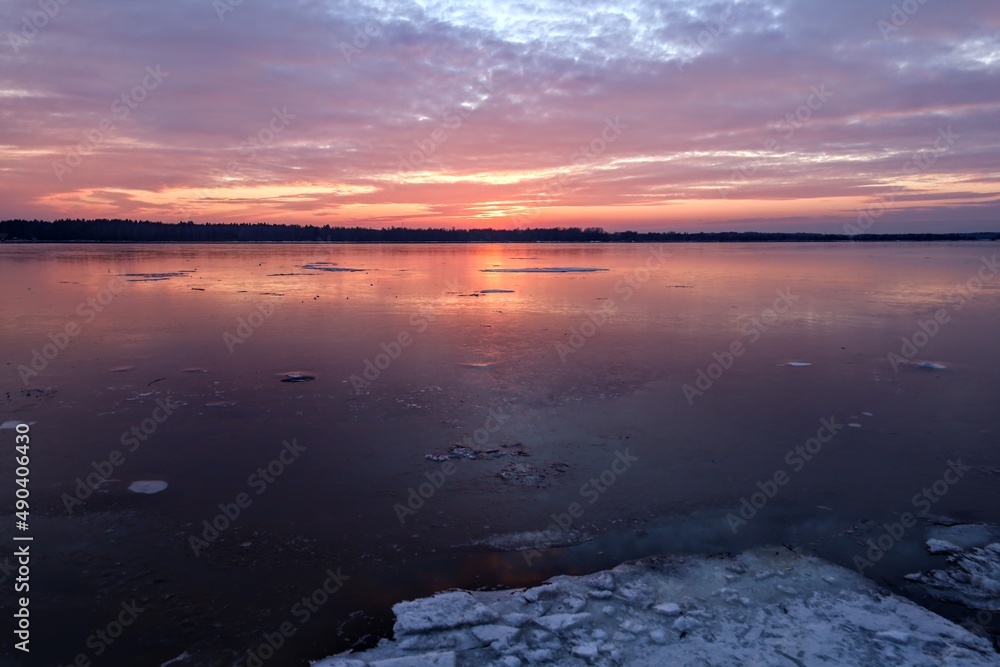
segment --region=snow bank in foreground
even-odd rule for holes
[[[536,588],[497,592],[454,591],[395,605],[395,641],[385,640],[368,652],[330,657],[315,663],[313,667],[447,667],[471,665],[506,667],[541,664],[658,667],[665,665],[855,665],[860,666],[911,665],[971,667],[1000,664],[988,642],[925,609],[886,592],[854,572],[811,557],[771,549],[751,551],[735,557],[655,557],[583,577],[559,576]]]

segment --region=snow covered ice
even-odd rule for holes
[[[927,572],[908,574],[906,579],[922,587],[931,595],[939,599],[960,604],[971,609],[993,611],[1000,610],[1000,539],[995,528],[979,525],[958,525],[937,528],[926,542],[928,553],[947,556],[948,567]]]
[[[852,571],[812,557],[772,548],[746,552],[734,557],[653,557],[581,577],[558,576],[535,588],[495,592],[452,591],[395,605],[394,637],[365,652],[328,657],[312,667],[402,667],[486,665],[492,667],[514,667],[539,664],[659,667],[666,665],[855,665],[860,666],[911,665],[973,667],[1000,664],[996,653],[987,641],[911,602],[890,593]]]

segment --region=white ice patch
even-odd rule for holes
[[[577,545],[593,539],[593,535],[572,529],[568,531],[557,530],[543,531],[529,531],[496,535],[472,542],[472,546],[484,546],[501,551],[524,551],[534,549],[543,550],[552,547]]]
[[[932,538],[927,540],[926,543],[927,549],[930,554],[935,555],[948,554],[955,553],[961,550],[957,545],[947,541]]]
[[[176,663],[186,661],[193,657],[186,651],[178,656],[161,664],[160,667],[167,667]]]
[[[160,480],[140,480],[138,481],[132,482],[127,489],[135,493],[146,494],[154,494],[165,490],[168,486],[167,482]]]
[[[791,362],[787,362],[783,364],[779,364],[779,366],[784,367],[807,367],[813,364],[809,362],[803,362],[793,361]]]
[[[26,424],[29,426],[36,424],[34,421],[26,421],[10,420],[8,421],[4,421],[0,426],[0,430],[11,430],[16,429],[18,425],[22,424]]]

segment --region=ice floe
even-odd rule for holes
[[[464,293],[458,294],[458,296],[469,297],[479,297],[483,295],[493,294],[514,293],[514,290],[504,289],[483,289],[485,290],[480,290],[469,293]]]
[[[151,282],[168,280],[172,278],[189,276],[197,270],[183,270],[172,272],[138,273],[133,273],[119,274],[123,277],[127,278],[127,282]]]
[[[875,667],[887,665],[937,665],[979,667],[997,664],[997,656],[987,641],[917,605],[892,594],[850,570],[780,548],[755,550],[732,557],[655,557],[583,577],[559,576],[536,588],[485,592],[453,591],[395,605],[394,637],[367,651],[333,656],[313,663],[313,667],[379,667],[472,666],[500,667],[541,664],[658,667],[665,665],[807,665],[830,664]]]
[[[790,361],[792,362],[788,362],[778,365],[781,367],[807,367],[813,364],[809,362]]]
[[[142,494],[153,494],[158,493],[164,490],[168,487],[168,483],[166,481],[158,480],[140,480],[131,483],[128,488],[129,491]]]
[[[488,460],[512,456],[528,456],[519,444],[504,444],[499,447],[485,450],[474,449],[463,445],[452,445],[446,453],[437,453],[424,455],[426,459],[438,462],[455,459],[463,458],[471,460]]]
[[[300,268],[308,270],[331,272],[362,272],[366,269],[341,267],[329,262],[314,262],[312,263],[303,265]]]
[[[186,651],[178,656],[165,662],[161,663],[160,667],[167,667],[172,664],[181,662],[185,662],[193,657],[191,654]]]
[[[914,367],[929,370],[940,370],[948,368],[944,365],[936,362],[924,361],[926,362],[919,362],[914,364]]]
[[[497,534],[472,541],[469,546],[480,547],[486,547],[498,551],[519,551],[542,550],[554,547],[562,547],[580,544],[594,539],[594,535],[579,529],[571,528],[567,530],[526,531],[514,533]]]
[[[26,424],[30,426],[36,423],[33,421],[9,420],[3,422],[0,426],[0,430],[12,430],[17,428],[21,424]]]
[[[605,268],[585,267],[523,267],[519,268],[499,268],[481,269],[481,272],[502,273],[585,273],[606,271],[610,270]]]
[[[280,374],[281,382],[293,383],[308,382],[316,379],[316,376],[310,373],[300,372],[289,372]]]
[[[1000,536],[997,529],[981,525],[957,525],[946,527],[935,527],[929,531],[930,537],[925,541],[930,554],[945,555],[949,566],[940,569],[906,575],[905,579],[919,586],[932,596],[945,601],[958,603],[973,609],[996,611],[1000,609]]]
[[[981,547],[994,542],[1000,542],[1000,527],[978,524],[961,524],[954,521],[943,521],[938,517],[936,524],[928,528],[927,534],[929,539],[937,539],[949,542],[963,548]]]

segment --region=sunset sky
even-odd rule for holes
[[[123,217],[168,221],[267,221],[323,225],[485,227],[602,226],[608,229],[842,231],[860,218],[870,232],[1000,230],[1000,3],[995,0],[768,0],[718,3],[681,0],[398,1],[176,0],[155,3],[114,0],[0,1],[0,218]]]

